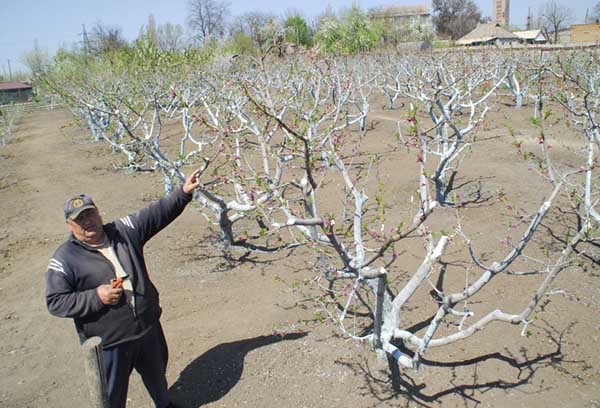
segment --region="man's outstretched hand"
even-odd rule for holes
[[[197,169],[189,175],[187,177],[183,185],[183,192],[187,194],[191,194],[201,183],[200,182],[200,169]]]

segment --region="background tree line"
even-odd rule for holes
[[[63,52],[75,52],[91,57],[136,47],[140,42],[161,52],[181,53],[194,48],[211,47],[216,54],[258,56],[275,47],[281,57],[288,47],[316,48],[322,52],[338,54],[351,54],[386,47],[393,47],[402,42],[431,41],[437,38],[455,40],[473,30],[478,24],[490,21],[489,17],[484,16],[473,0],[433,0],[431,10],[431,27],[415,19],[407,19],[398,26],[370,17],[377,9],[365,10],[356,4],[347,9],[336,12],[329,7],[313,19],[308,19],[301,11],[290,10],[283,16],[258,10],[235,15],[226,1],[218,0],[189,0],[186,26],[171,23],[157,24],[153,16],[149,15],[147,24],[141,27],[138,37],[130,42],[125,39],[120,28],[98,22],[86,33],[81,44]],[[549,0],[535,13],[530,11],[525,28],[542,30],[550,42],[558,42],[560,31],[569,27],[574,20],[574,11],[555,0]],[[22,61],[30,70],[33,78],[38,76],[52,63],[47,53],[35,43],[33,49],[23,57]],[[600,1],[587,12],[586,21],[591,22],[600,18]],[[0,81],[10,80],[6,75],[0,74]],[[22,80],[26,75],[17,75]]]

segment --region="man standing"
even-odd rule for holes
[[[50,313],[56,316],[73,318],[77,332],[82,343],[90,337],[97,336],[102,338],[104,363],[107,380],[109,401],[112,408],[125,408],[130,373],[134,368],[139,372],[144,384],[157,408],[173,407],[168,395],[167,381],[165,376],[168,357],[168,349],[159,320],[161,313],[158,292],[151,281],[144,262],[143,246],[153,236],[180,215],[192,198],[192,193],[200,184],[198,170],[187,177],[183,185],[143,210],[105,225],[92,198],[84,194],[68,198],[64,206],[64,213],[71,237],[57,249],[49,263],[46,275],[46,302]]]

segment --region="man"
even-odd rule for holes
[[[81,342],[95,335],[102,338],[104,363],[107,380],[110,407],[115,408],[125,408],[129,377],[134,367],[139,372],[146,387],[157,408],[173,407],[169,398],[165,374],[168,356],[167,346],[159,320],[161,313],[158,293],[151,281],[146,268],[143,253],[143,246],[149,239],[180,215],[192,198],[192,193],[199,185],[199,172],[195,171],[187,178],[182,186],[139,212],[104,225],[97,208],[91,197],[83,194],[66,199],[64,213],[71,237],[57,249],[49,263],[46,275],[46,302],[50,313],[56,316],[73,318]]]

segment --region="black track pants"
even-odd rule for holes
[[[126,406],[129,377],[134,367],[140,375],[144,384],[157,408],[163,408],[168,406],[170,402],[165,374],[168,358],[168,349],[161,325],[159,323],[139,339],[112,347],[103,350],[104,365],[107,378],[108,394],[111,408],[122,408]]]

